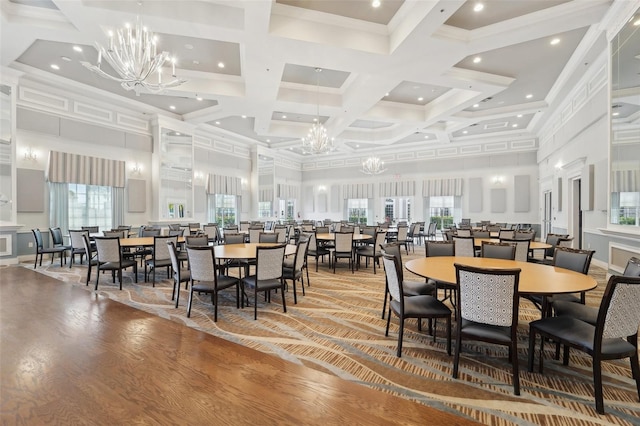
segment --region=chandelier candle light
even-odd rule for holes
[[[362,168],[361,172],[370,175],[374,175],[382,173],[386,171],[384,167],[384,161],[381,161],[379,157],[372,155],[362,162]]]
[[[115,34],[109,30],[109,45],[108,50],[96,42],[95,45],[98,51],[97,66],[86,62],[81,62],[83,66],[103,77],[119,82],[125,90],[134,90],[138,96],[142,88],[151,93],[158,93],[167,88],[175,87],[187,81],[176,77],[175,73],[176,57],[170,58],[170,53],[165,51],[157,54],[156,49],[157,39],[155,35],[142,25],[139,15],[134,28],[127,24]],[[172,69],[172,80],[162,82],[162,68],[166,61],[171,61]],[[103,57],[119,76],[114,76],[107,73],[100,68]],[[152,81],[153,75],[158,75]]]
[[[333,143],[333,138],[329,138],[326,129],[320,121],[319,108],[319,73],[323,70],[320,68],[316,68],[315,70],[317,74],[317,115],[315,121],[306,137],[302,138],[302,149],[305,154],[324,154],[335,150],[335,147]]]

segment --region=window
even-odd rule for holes
[[[384,202],[384,213],[385,221],[393,222],[404,221],[411,222],[411,210],[412,198],[397,197],[399,198],[393,198],[386,198]]]
[[[280,199],[279,201],[280,219],[285,220],[294,220],[295,210],[295,199],[287,199],[289,200]]]
[[[429,214],[430,218],[430,222],[434,222],[437,224],[437,228],[441,230],[451,226],[454,224],[454,217],[453,213],[454,209],[454,196],[436,196],[434,197],[429,197],[429,203],[430,209]]]
[[[347,199],[347,218],[348,222],[356,223],[366,225],[368,221],[368,199]]]
[[[237,224],[237,196],[233,195],[213,194],[208,196],[209,206],[209,222],[217,223],[223,226],[233,225]]]
[[[113,228],[112,197],[112,188],[108,186],[99,186],[69,183],[68,186],[69,195],[68,204],[68,213],[69,229],[81,229],[82,226],[98,226],[101,230]]]
[[[261,218],[265,218],[270,217],[272,216],[271,209],[271,204],[270,200],[265,202],[259,202],[258,205],[258,217]]]
[[[613,224],[627,225],[640,226],[640,192],[621,192],[619,193],[612,193],[612,203],[614,207],[611,212],[611,220]],[[617,201],[617,206],[615,206],[615,201]]]

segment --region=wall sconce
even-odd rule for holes
[[[136,163],[135,163],[131,169],[132,174],[135,175],[141,175],[142,171],[142,167],[140,164]]]
[[[492,180],[493,184],[503,184],[504,180],[503,176],[494,176]]]
[[[194,178],[194,183],[197,182],[201,182],[205,180],[204,173],[203,173],[199,171],[195,171],[194,173],[193,180]]]
[[[561,161],[560,160],[557,164],[556,162],[555,169],[561,169],[563,165]]]
[[[37,153],[29,147],[25,152],[24,157],[25,160],[28,161],[36,162],[37,160]]]

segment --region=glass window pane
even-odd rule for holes
[[[77,184],[68,184],[69,196],[68,213],[69,225],[69,229],[79,229],[83,226],[98,226],[102,230],[109,230],[113,227],[112,212],[111,187]]]

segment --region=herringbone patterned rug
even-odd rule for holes
[[[253,307],[236,310],[234,290],[220,297],[218,322],[213,322],[213,309],[209,295],[195,296],[191,318],[186,317],[187,290],[181,289],[180,306],[176,309],[171,299],[172,284],[163,270],[157,272],[161,280],[154,288],[140,277],[140,283],[134,285],[131,273],[125,273],[122,292],[111,281],[110,274],[101,275],[98,294],[159,316],[336,376],[492,425],[520,424],[529,425],[623,425],[640,424],[640,406],[628,360],[605,362],[603,368],[606,415],[598,415],[595,410],[590,358],[572,350],[569,368],[553,359],[552,345],[547,345],[544,375],[525,371],[528,348],[528,322],[539,317],[539,312],[526,300],[521,303],[518,356],[521,370],[521,397],[512,394],[510,366],[505,348],[475,343],[464,343],[458,380],[451,379],[453,357],[447,356],[443,320],[438,325],[435,343],[424,327],[420,333],[414,320],[406,323],[402,358],[396,358],[397,318],[392,319],[389,338],[384,335],[386,321],[381,318],[385,271],[380,268],[374,276],[371,265],[352,274],[343,261],[334,275],[325,262],[315,273],[315,262],[310,261],[310,283],[303,297],[298,286],[298,304],[294,306],[291,288],[286,296],[287,312],[283,312],[280,295],[275,295],[268,304],[260,297],[258,301],[258,321],[253,321]],[[94,271],[90,286],[85,288],[86,266],[62,267],[55,265],[37,267],[37,271],[93,291],[96,276]],[[588,293],[588,304],[598,305],[606,281],[605,270],[592,266],[590,273],[599,281],[599,288]],[[416,246],[415,252],[404,256],[404,261],[424,255],[424,247]],[[32,268],[32,263],[21,266]],[[406,279],[414,279],[407,273]]]

